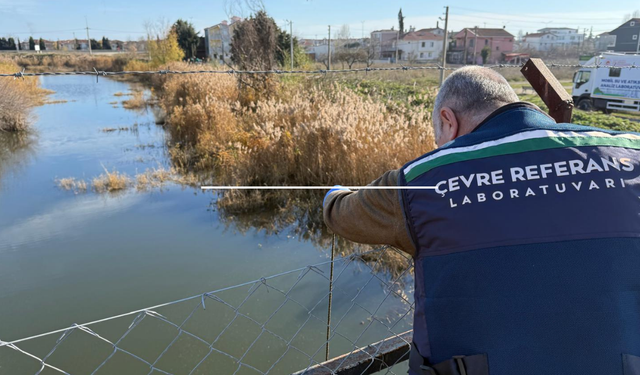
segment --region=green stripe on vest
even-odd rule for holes
[[[406,181],[410,182],[421,175],[437,167],[469,160],[541,150],[559,148],[590,146],[607,146],[640,149],[640,140],[611,137],[549,137],[543,138],[526,139],[476,150],[445,155],[418,165],[405,174]]]

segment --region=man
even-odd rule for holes
[[[324,221],[336,234],[361,243],[393,245],[415,257],[415,307],[410,374],[466,375],[563,374],[640,374],[640,165],[640,136],[569,124],[558,124],[534,105],[521,102],[502,76],[488,68],[470,67],[457,70],[445,80],[434,105],[433,120],[437,149],[377,179],[371,184],[430,189],[364,190],[353,192],[338,188],[327,193],[324,204]]]

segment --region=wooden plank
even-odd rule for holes
[[[537,58],[533,58],[528,60],[521,70],[522,73],[549,109],[549,114],[557,123],[566,122],[571,122],[572,111],[573,107],[573,101],[570,95],[547,67],[541,59]]]
[[[393,365],[409,359],[410,347],[412,340],[412,329],[400,334],[356,350],[351,353],[345,354],[301,371],[297,372],[291,375],[327,375],[331,374],[340,375],[367,375],[372,374]]]

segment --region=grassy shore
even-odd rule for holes
[[[9,132],[19,132],[28,130],[31,124],[32,115],[31,111],[34,106],[43,104],[47,91],[40,88],[37,78],[29,77],[22,79],[0,78],[0,131]],[[19,66],[11,60],[4,59],[0,59],[0,73],[14,73],[20,71]]]

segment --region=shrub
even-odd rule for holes
[[[11,131],[11,132],[27,130],[30,124],[31,108],[43,102],[44,91],[39,88],[37,79],[33,77],[29,77],[22,79],[0,78],[0,131]],[[18,66],[10,60],[0,59],[0,73],[14,73],[20,70]]]

